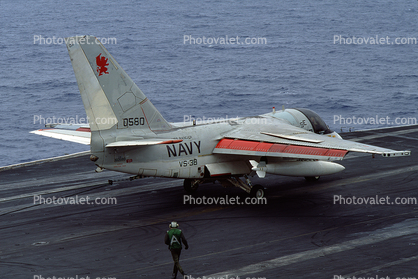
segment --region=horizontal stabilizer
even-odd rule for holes
[[[119,141],[111,143],[106,145],[106,147],[110,148],[111,147],[124,147],[143,146],[150,145],[165,144],[169,144],[181,142],[184,140],[170,139],[140,139],[142,140],[123,141]]]
[[[82,144],[89,145],[90,145],[91,137],[90,129],[88,128],[79,128],[75,130],[59,129],[42,129],[29,132],[31,133],[48,137],[63,140]]]

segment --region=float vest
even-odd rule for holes
[[[181,231],[180,229],[172,228],[166,233],[168,233],[169,241],[169,248],[172,249],[182,249],[181,236]]]

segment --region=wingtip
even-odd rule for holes
[[[407,150],[403,151],[399,151],[387,152],[380,154],[384,157],[394,157],[409,156],[411,155],[411,151]]]

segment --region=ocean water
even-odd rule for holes
[[[340,131],[342,127],[351,127],[355,130],[392,126],[397,123],[384,123],[379,125],[338,123],[335,117],[354,118],[417,118],[418,90],[417,52],[418,44],[391,44],[397,38],[418,38],[418,1],[363,0],[359,1],[326,0],[320,1],[151,1],[143,2],[126,0],[114,1],[10,1],[0,1],[0,51],[2,59],[0,70],[0,166],[2,166],[87,150],[86,146],[29,134],[33,130],[44,128],[40,119],[85,117],[85,112],[65,45],[34,42],[35,36],[52,39],[87,34],[102,38],[116,38],[118,43],[105,45],[112,55],[160,111],[168,121],[183,121],[185,114],[197,117],[229,117],[257,115],[269,112],[273,106],[279,108],[304,107],[316,111],[332,129]],[[188,35],[197,38],[212,38],[239,37],[242,41],[246,38],[265,38],[266,44],[184,44],[184,37]],[[389,38],[390,44],[346,44],[334,43],[334,37],[340,35],[344,38]]]

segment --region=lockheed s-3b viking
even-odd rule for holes
[[[199,184],[217,180],[224,186],[236,186],[257,197],[264,197],[264,190],[262,186],[252,184],[247,176],[256,174],[262,179],[267,173],[272,174],[304,177],[309,180],[315,180],[320,176],[333,174],[342,171],[345,167],[333,161],[341,160],[350,152],[359,152],[377,154],[387,157],[408,156],[411,151],[398,151],[344,140],[335,132],[331,131],[322,119],[310,109],[284,109],[253,117],[240,118],[227,121],[200,123],[168,123],[160,113],[98,40],[92,36],[77,36],[66,39],[67,47],[83,102],[89,122],[89,126],[77,125],[51,125],[47,128],[32,133],[90,145],[91,151],[90,159],[96,164],[98,170],[107,169],[142,176],[167,177],[184,179],[185,191],[194,192]]]

